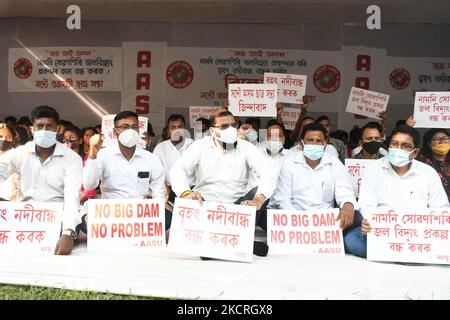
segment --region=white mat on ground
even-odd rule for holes
[[[103,255],[87,253],[84,244],[77,246],[71,256],[26,257],[22,256],[3,258],[0,267],[0,283],[30,285],[147,296],[195,299],[382,299],[450,299],[450,266],[431,265],[411,266],[389,263],[381,263],[368,261],[349,255],[343,257],[321,256],[280,256],[254,257],[253,263],[239,263],[213,260],[203,261],[198,258],[182,256],[164,252],[144,256],[132,255]]]

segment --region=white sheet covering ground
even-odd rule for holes
[[[384,299],[450,299],[450,266],[431,265],[421,266],[409,266],[391,263],[381,263],[368,261],[349,255],[342,257],[320,256],[280,256],[254,257],[253,263],[239,263],[213,260],[203,261],[198,258],[177,255],[165,252],[142,256],[134,255],[103,255],[86,253],[86,245],[77,245],[71,256],[25,257],[27,256],[2,257],[0,267],[0,283],[30,285],[148,296],[196,299]]]

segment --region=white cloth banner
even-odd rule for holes
[[[252,262],[253,256],[253,247],[255,223],[255,207],[220,203],[204,202],[201,206],[197,200],[192,200],[176,198],[174,207],[168,246],[169,250],[177,253],[195,256],[202,256],[233,261]]]
[[[50,255],[54,254],[55,247],[60,237],[62,216],[63,212],[63,203],[37,202],[12,202],[2,201],[0,204],[0,254],[11,255],[29,254],[46,255]]]
[[[339,51],[319,51],[297,50],[264,49],[202,48],[176,47],[168,47],[166,75],[166,106],[179,106],[210,105],[221,106],[228,97],[228,85],[234,83],[246,84],[253,83],[263,83],[264,73],[298,74],[307,76],[309,82],[305,91],[311,101],[309,111],[338,112],[338,106],[337,102],[341,81],[341,55]]]
[[[307,76],[301,75],[287,74],[265,73],[264,76],[264,84],[277,84],[277,102],[291,103],[296,104],[302,104],[302,99],[305,94],[306,86]]]
[[[347,104],[346,111],[347,112],[381,120],[381,117],[378,116],[380,112],[386,111],[389,99],[388,95],[372,91],[362,89],[354,87],[351,87],[350,93]]]
[[[114,120],[116,113],[111,115],[106,115],[102,116],[102,126],[101,128],[104,139],[102,145],[105,147],[116,143],[117,139],[116,135],[114,133]],[[142,138],[147,131],[148,118],[140,116],[138,116],[139,134],[141,138],[137,144],[138,147],[145,148],[146,143]]]
[[[95,199],[88,200],[88,233],[87,250],[94,252],[127,253],[143,253],[160,250],[166,247],[165,234],[165,210],[164,201],[160,200],[114,199],[115,200]]]
[[[414,127],[425,128],[450,128],[450,92],[416,92],[414,107],[414,119],[416,123]]]
[[[229,84],[229,110],[234,116],[261,117],[276,117],[277,109],[276,111],[277,93],[277,86],[272,84]]]
[[[345,255],[342,231],[339,226],[339,222],[336,219],[339,213],[339,209],[332,209],[320,212],[316,211],[297,211],[275,210],[269,209],[267,215],[267,243],[270,249],[269,254],[313,254],[318,255],[325,254],[338,255],[342,256]]]
[[[416,57],[387,57],[386,90],[385,92],[391,96],[391,103],[405,104],[412,105],[416,91],[450,91],[450,57],[426,57],[422,58]]]
[[[25,92],[43,92],[76,90],[77,91],[121,91],[122,87],[121,81],[122,77],[122,51],[120,47],[38,47],[34,48],[10,48],[8,63],[8,86],[10,92],[20,91]]]
[[[362,175],[366,167],[373,163],[374,160],[362,159],[345,159],[345,166],[355,193],[355,197],[358,198],[359,196],[360,187],[361,183]]]
[[[367,236],[367,259],[377,261],[386,261],[443,264],[450,264],[450,249],[449,242],[450,220],[450,210],[447,208],[433,208],[422,210],[412,208],[407,210],[403,209],[377,208],[372,208],[364,211],[367,217],[372,229]]]

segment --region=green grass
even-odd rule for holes
[[[84,291],[78,291],[54,288],[30,286],[4,285],[0,285],[0,300],[159,300],[165,298],[148,297],[128,295],[121,295],[108,293],[104,293]]]

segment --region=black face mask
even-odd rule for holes
[[[177,140],[173,140],[171,139],[172,144],[175,146],[179,144],[183,141],[183,136],[179,136]]]
[[[11,149],[12,149],[13,145],[13,142],[12,142],[5,140],[0,140],[0,151],[7,151]]]
[[[227,143],[220,141],[218,141],[222,143],[222,146],[224,150],[231,150],[236,148],[237,146],[237,141],[234,143]]]
[[[381,146],[381,142],[377,141],[371,141],[363,144],[362,147],[367,153],[372,154],[376,154],[379,150]]]
[[[56,138],[58,142],[62,143],[64,139],[64,135],[62,134],[57,134],[57,137]]]

